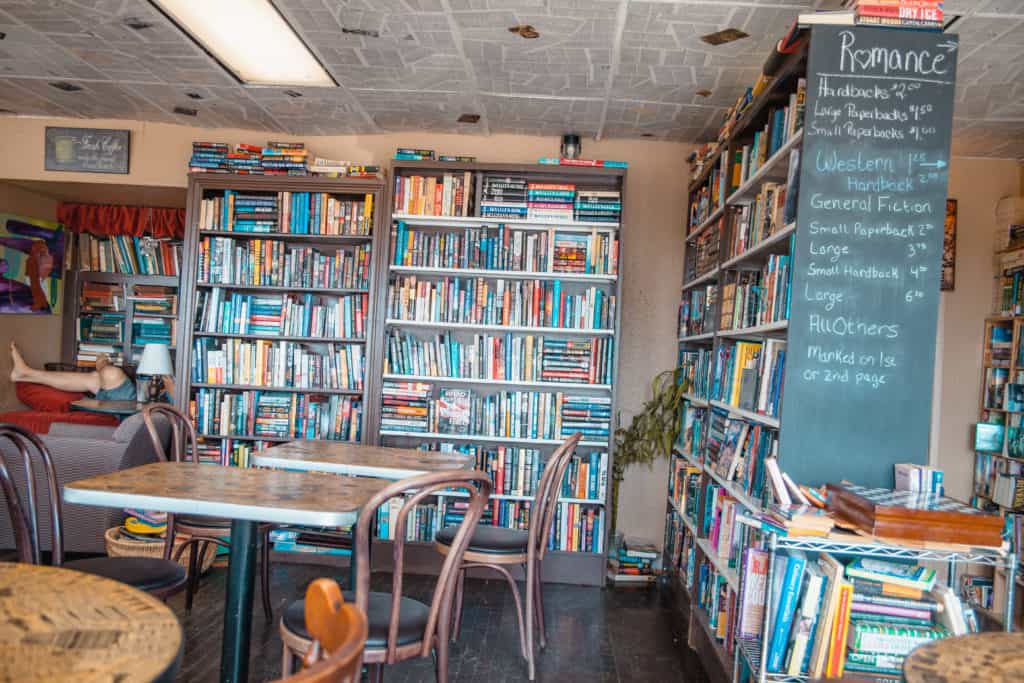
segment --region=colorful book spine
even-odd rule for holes
[[[191,381],[195,383],[228,384],[253,386],[288,387],[316,390],[344,390],[361,391],[363,387],[365,364],[363,344],[333,344],[319,345],[317,350],[302,343],[264,340],[248,341],[237,339],[216,340],[195,338]]]
[[[264,438],[271,442],[290,439],[318,439],[348,441],[357,441],[361,438],[362,416],[362,403],[360,399],[348,396],[329,396],[293,393],[280,393],[257,390],[241,391],[200,388],[195,391],[189,403],[190,412],[198,432],[207,437],[233,437]],[[257,444],[256,450],[263,448]]]
[[[257,286],[350,289],[368,289],[371,264],[370,245],[338,248],[332,253],[310,247],[296,246],[274,239],[241,239],[204,236],[200,242],[200,258],[197,276],[200,283]]]
[[[309,293],[305,294],[261,295],[233,292],[220,288],[197,292],[197,310],[202,312],[197,324],[197,331],[210,333],[267,336],[313,337],[320,340],[364,338],[369,303],[367,294],[356,294],[333,297],[326,297]]]

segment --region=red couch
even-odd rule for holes
[[[72,402],[88,395],[76,392],[68,392],[38,384],[19,381],[16,385],[16,394],[18,399],[28,409],[4,412],[0,412],[0,423],[13,423],[38,434],[47,434],[53,423],[64,423],[109,426],[118,426],[117,416],[81,411],[73,411],[70,406]]]

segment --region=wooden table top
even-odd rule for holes
[[[396,480],[438,471],[472,469],[475,465],[475,457],[467,454],[374,446],[344,442],[332,442],[303,440],[278,445],[253,454],[251,462],[257,466],[316,471],[367,477],[375,477]]]
[[[134,400],[100,400],[92,398],[84,398],[71,402],[71,409],[76,410],[117,415],[130,415],[141,411],[145,406],[145,404]]]
[[[183,643],[181,628],[173,612],[156,598],[120,582],[85,573],[53,567],[0,562],[0,681],[38,682],[69,681],[80,683],[120,681],[124,683],[173,679]]]
[[[108,507],[149,509],[177,513],[252,521],[337,527],[350,525],[356,521],[359,511],[371,497],[390,483],[385,479],[326,476],[318,473],[231,467],[187,462],[157,462],[69,483],[64,486],[64,500],[69,503]]]
[[[974,683],[978,681],[989,683],[1018,683],[1024,680],[1024,633],[986,632],[942,639],[918,647],[904,660],[903,673],[907,683],[932,683],[938,681],[946,683]]]

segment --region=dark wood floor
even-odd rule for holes
[[[538,655],[537,681],[558,681],[562,683],[664,681],[702,683],[706,680],[679,627],[668,595],[658,588],[602,589],[548,584],[545,594],[549,647]],[[451,683],[477,681],[497,683],[527,680],[525,663],[519,655],[514,604],[503,582],[467,579],[464,619],[460,641],[452,645],[450,665]],[[213,683],[218,677],[226,569],[214,569],[204,577],[191,614],[185,615],[183,595],[172,598],[170,604],[181,619],[187,636],[179,681]],[[268,624],[263,618],[257,599],[252,638],[251,681],[271,681],[280,675],[281,646],[276,623]],[[275,564],[272,576],[275,610],[301,596],[311,579],[331,573],[321,567]],[[425,658],[388,667],[384,678],[390,682],[434,681],[433,663]],[[431,577],[409,576],[407,595],[425,599],[434,585]],[[389,574],[373,574],[374,587],[385,591],[390,585]]]

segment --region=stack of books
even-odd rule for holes
[[[566,395],[561,397],[560,406],[561,425],[560,438],[566,438],[578,432],[583,433],[583,441],[600,441],[607,440],[610,434],[611,412],[611,398],[598,396],[582,396]]]
[[[176,287],[171,287],[148,285],[135,285],[133,298],[135,314],[142,314],[176,316],[178,299]]]
[[[485,175],[483,179],[482,194],[479,204],[480,215],[484,217],[518,219],[526,219],[529,211],[528,202],[528,183],[525,178],[520,177]]]
[[[395,177],[394,206],[394,213],[401,214],[427,216],[470,216],[472,211],[473,180],[471,171],[460,173],[445,173],[440,176],[430,176],[412,175]]]
[[[529,182],[527,186],[527,218],[535,221],[549,223],[571,223],[574,217],[575,184],[570,184]]]
[[[83,233],[79,237],[79,269],[83,271],[108,272],[149,275],[177,275],[180,270],[182,242],[147,237],[136,237],[125,235],[101,237]]]
[[[944,23],[943,0],[847,0],[846,7],[853,10],[856,23],[860,24],[910,28],[942,30]]]
[[[358,178],[383,178],[382,166],[376,165],[354,164],[348,161],[327,159],[315,157],[308,167],[309,172],[314,175],[335,178],[341,177]]]
[[[293,142],[278,142],[270,141],[261,149],[260,164],[265,175],[307,175],[306,163],[308,156],[308,151],[303,143]]]
[[[161,343],[173,348],[176,328],[176,320],[162,317],[145,317],[137,315],[132,320],[132,344],[139,347],[149,343]]]
[[[554,232],[554,259],[553,268],[554,272],[590,274],[617,274],[619,240],[608,233],[600,233],[595,230],[589,234],[574,232]]]
[[[123,342],[124,320],[123,315],[115,313],[98,313],[91,315],[84,315],[79,320],[78,333],[78,341],[94,344],[115,345]]]
[[[577,189],[574,205],[574,220],[583,222],[618,223],[621,217],[621,193],[617,190],[599,190]]]
[[[209,172],[230,173],[231,170],[227,162],[227,155],[230,149],[228,143],[204,142],[197,141],[192,143],[192,155],[189,162],[189,172]]]
[[[417,160],[434,161],[436,158],[435,150],[410,148],[400,148],[396,149],[394,159],[399,160]]]
[[[381,431],[422,432],[431,431],[432,384],[420,382],[406,382],[384,381],[382,391],[382,408]]]
[[[660,555],[656,545],[625,538],[620,542],[617,553],[609,556],[609,579],[615,583],[651,583],[657,579],[654,564]]]
[[[125,297],[122,285],[88,282],[82,285],[80,296],[80,306],[82,312],[121,312],[125,310]]]
[[[229,230],[241,232],[268,233],[278,231],[278,222],[279,212],[278,197],[273,194],[238,193],[227,191],[230,200],[228,206],[232,213]]]
[[[262,147],[257,145],[237,144],[232,152],[227,154],[227,164],[229,169],[232,173],[243,174],[263,174],[263,169],[261,162],[261,157]]]

